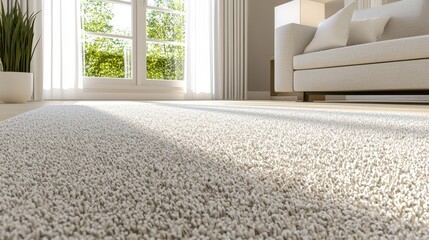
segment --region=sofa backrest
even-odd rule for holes
[[[386,5],[385,6],[355,11],[352,19],[364,19],[385,16],[389,16],[391,17],[380,40],[386,40],[400,38],[423,35],[429,34],[429,0],[404,0]]]

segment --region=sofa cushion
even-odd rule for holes
[[[352,16],[357,3],[353,2],[329,18],[321,22],[318,27],[315,34],[313,39],[307,47],[305,48],[304,53],[314,52],[327,49],[331,49],[346,46],[349,37],[349,33]]]
[[[429,74],[429,59],[421,59],[417,60],[373,64],[365,65],[360,65],[332,68],[314,69],[298,71],[294,71],[294,91],[301,92],[337,92],[360,91],[377,91],[400,90],[429,90],[429,84],[428,78]]]
[[[385,5],[386,6],[354,11],[353,20],[362,19],[366,19],[378,17],[390,17],[390,19],[380,40],[386,40],[409,37],[429,34],[429,0],[403,0],[397,2]]]
[[[293,65],[295,70],[312,69],[332,67],[356,65],[375,63],[399,61],[416,59],[429,58],[429,35],[406,38],[378,42],[351,46],[306,54],[298,55],[293,58]]]
[[[378,18],[355,20],[352,21],[350,27],[350,31],[347,45],[355,45],[368,43],[377,42],[380,38],[384,31],[385,27],[388,22],[390,18],[388,17],[378,17]]]

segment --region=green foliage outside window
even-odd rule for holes
[[[178,43],[180,44],[172,44],[148,43],[146,47],[147,57],[147,78],[157,80],[184,80],[184,74],[185,48],[183,45],[185,41],[185,14],[168,13],[157,11],[148,10],[147,17],[147,35],[148,39],[161,40]],[[131,78],[131,69],[127,66],[131,66],[131,42],[114,38],[96,37],[84,35],[82,38],[84,47],[84,76],[94,77]],[[103,33],[111,33],[125,35],[130,35],[130,30],[123,32],[118,32],[111,24],[114,17],[114,12],[111,4],[100,0],[82,0],[81,4],[83,24],[83,30],[88,32]],[[155,6],[176,10],[183,11],[184,7],[184,0],[149,0],[148,4]]]
[[[180,11],[184,11],[184,0],[148,0],[148,5],[157,7],[170,9]]]

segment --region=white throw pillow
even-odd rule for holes
[[[359,44],[370,43],[378,41],[384,31],[385,27],[389,21],[390,17],[379,17],[377,18],[357,20],[354,20],[351,22],[349,38],[347,45],[355,45]]]
[[[356,2],[353,2],[329,18],[321,22],[318,27],[313,39],[303,52],[306,53],[346,46],[349,36],[349,32],[351,20],[354,11],[356,6]]]

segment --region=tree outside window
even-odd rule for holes
[[[184,80],[185,48],[185,25],[184,0],[149,0],[147,14],[147,41],[146,45],[147,61],[147,79],[156,80]],[[83,68],[84,76],[89,77],[122,78],[132,78],[132,48],[131,40],[112,37],[99,36],[88,34],[82,34],[83,50]],[[100,33],[127,36],[131,36],[131,28],[123,28],[119,29],[115,27],[115,13],[113,4],[102,0],[81,0],[82,28],[86,33]]]

